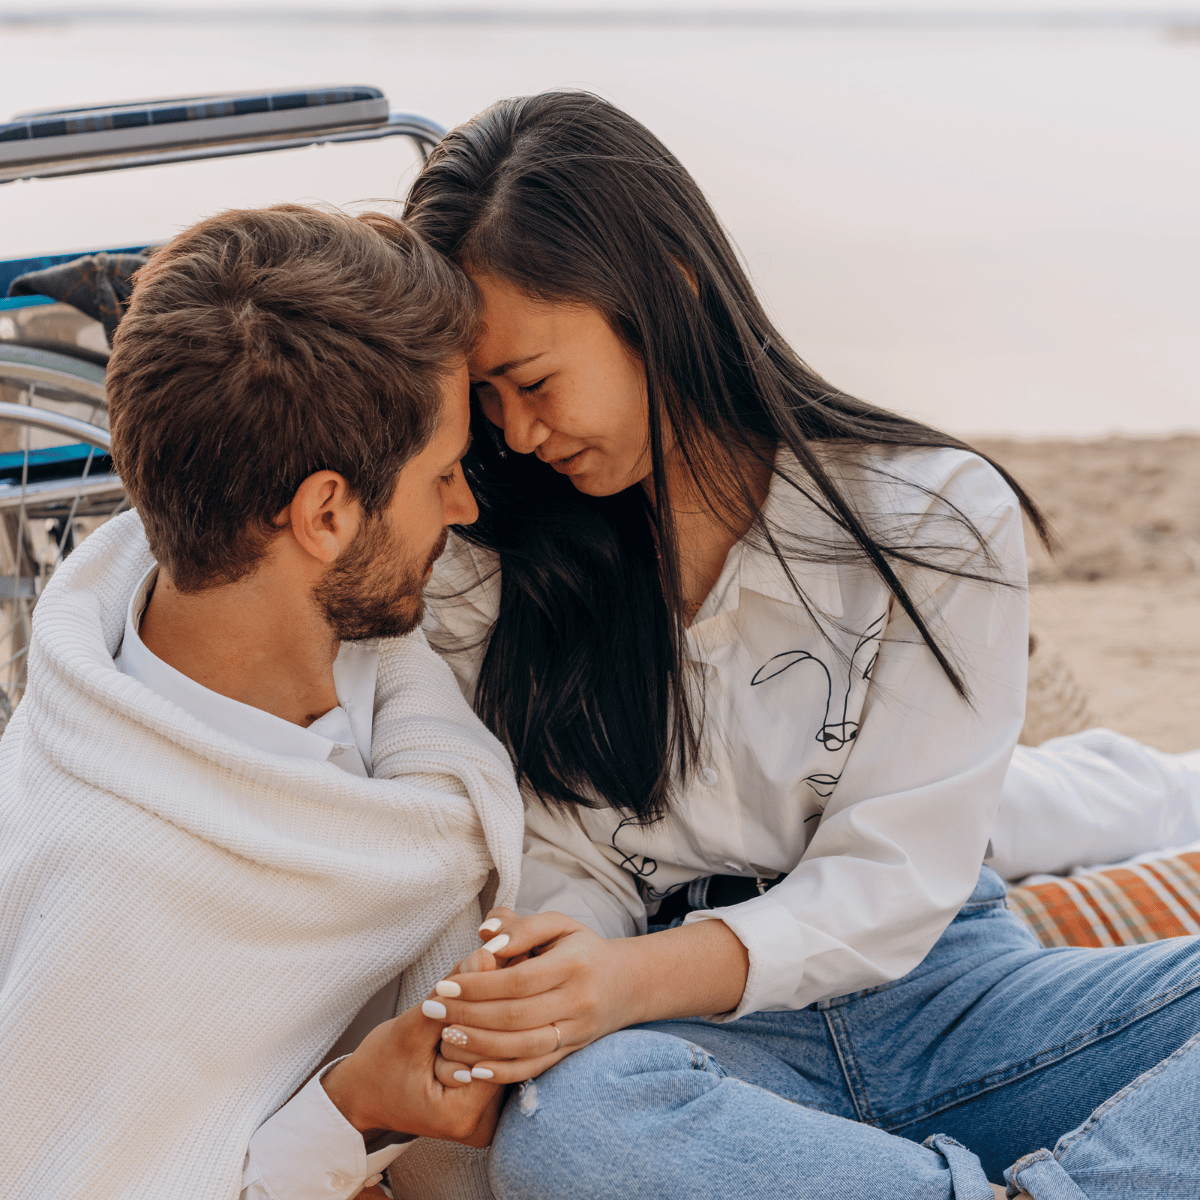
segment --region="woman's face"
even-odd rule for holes
[[[648,440],[648,407],[645,371],[640,358],[627,349],[598,310],[588,306],[552,304],[533,299],[494,275],[471,274],[484,299],[484,331],[469,360],[470,374],[484,415],[501,429],[511,451],[535,456],[569,478],[579,491],[598,496],[615,494],[650,475],[651,464]]]

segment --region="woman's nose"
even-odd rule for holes
[[[516,453],[530,454],[547,439],[552,430],[540,419],[532,405],[517,393],[501,397],[500,420],[496,422],[504,432],[506,444]]]

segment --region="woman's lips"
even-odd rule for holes
[[[566,474],[571,474],[579,462],[581,456],[585,453],[587,448],[585,448],[570,456],[553,461],[550,464],[555,471]]]

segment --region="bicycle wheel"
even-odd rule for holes
[[[0,341],[0,402],[24,403],[62,413],[107,429],[107,412],[105,398],[105,370],[99,364],[71,354],[17,343]],[[16,448],[0,444],[0,451]]]
[[[59,564],[83,538],[126,505],[124,490],[112,467],[108,432],[96,424],[37,405],[0,401],[0,733],[24,693],[32,614],[39,595]],[[58,397],[61,403],[85,403],[86,397]],[[6,368],[0,362],[0,377]]]

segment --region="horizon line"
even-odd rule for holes
[[[278,21],[312,24],[349,21],[368,24],[601,26],[654,28],[701,27],[892,28],[1158,28],[1200,32],[1200,6],[1186,9],[1079,9],[1059,8],[968,11],[932,8],[893,9],[743,8],[706,6],[687,9],[601,9],[560,10],[534,7],[491,9],[472,7],[443,8],[393,7],[346,8],[325,6],[211,8],[207,7],[165,9],[137,6],[95,8],[39,5],[36,9],[0,9],[0,26],[36,26],[80,22],[113,22],[239,24]]]

